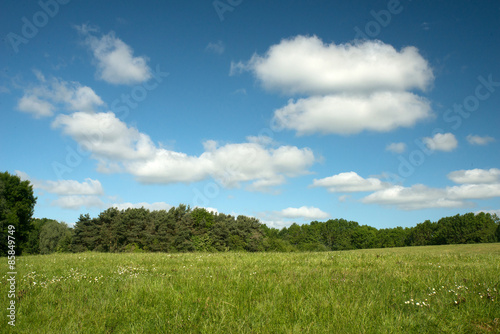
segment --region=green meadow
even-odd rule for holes
[[[15,327],[8,325],[8,269],[7,258],[0,258],[2,321],[0,328],[3,333],[300,333],[500,333],[500,244],[486,244],[433,246],[359,250],[335,252],[265,253],[99,253],[95,252],[25,256],[16,259],[16,314]]]

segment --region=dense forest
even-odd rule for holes
[[[180,205],[169,210],[151,211],[144,208],[131,208],[124,210],[109,208],[93,219],[87,214],[81,215],[72,228],[64,223],[49,219],[31,218],[36,200],[30,183],[5,173],[0,173],[0,184],[0,256],[6,255],[9,248],[6,242],[8,225],[15,226],[17,239],[16,254],[47,254],[55,252],[80,252],[87,251],[110,252],[193,252],[246,251],[250,252],[267,251],[283,252],[302,251],[331,251],[357,249],[472,243],[500,242],[500,220],[496,215],[480,212],[442,218],[436,222],[426,221],[409,228],[400,227],[379,229],[343,219],[331,219],[324,222],[314,221],[308,224],[299,225],[295,223],[280,230],[268,227],[254,217],[236,216],[210,212],[202,208],[191,208],[185,205]]]

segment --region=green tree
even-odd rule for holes
[[[40,249],[39,245],[40,237],[40,231],[44,224],[48,221],[50,221],[50,219],[46,218],[35,218],[30,221],[32,222],[31,223],[32,227],[29,233],[28,239],[24,249],[24,252],[30,254],[40,254]]]
[[[28,241],[30,232],[32,228],[31,219],[34,212],[34,207],[36,203],[36,198],[33,193],[33,188],[29,181],[22,181],[18,176],[9,174],[8,172],[0,173],[0,256],[7,255],[8,246],[7,239],[8,226],[12,225],[16,228],[14,233],[16,249],[15,250],[17,255],[21,254]]]
[[[39,244],[40,250],[40,254],[49,254],[58,251],[60,252],[69,251],[69,246],[71,238],[71,231],[69,227],[64,223],[60,223],[54,220],[48,220],[42,227],[40,231],[40,238]]]

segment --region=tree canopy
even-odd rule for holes
[[[9,174],[7,171],[0,174],[0,255],[7,255],[7,234],[8,226],[11,225],[15,227],[15,235],[16,254],[21,254],[28,240],[29,234],[32,228],[31,223],[31,219],[33,215],[36,198],[33,193],[33,188],[29,181],[22,181],[18,176]]]

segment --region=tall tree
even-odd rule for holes
[[[58,251],[62,252],[69,251],[69,242],[71,238],[71,231],[69,227],[64,223],[60,223],[54,220],[48,220],[42,227],[40,231],[39,242],[40,254],[49,254]]]
[[[36,202],[36,198],[33,193],[33,188],[29,181],[22,181],[18,176],[9,174],[7,171],[0,174],[0,256],[7,255],[8,246],[7,237],[7,232],[10,225],[14,226],[15,230],[14,236],[16,248],[15,250],[17,255],[21,254],[28,240],[30,231],[32,229],[31,220]]]

